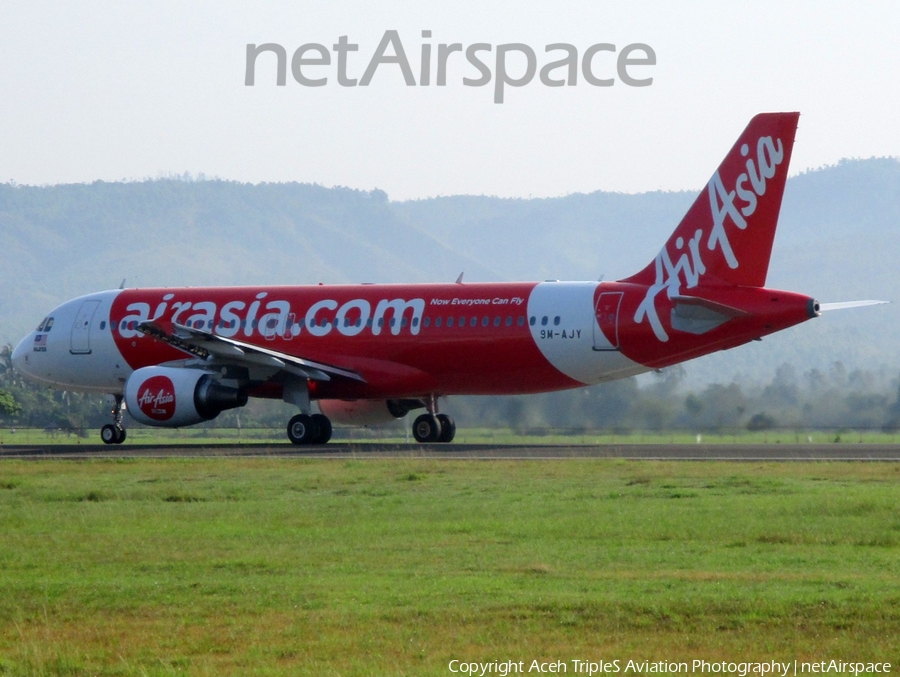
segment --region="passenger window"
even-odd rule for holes
[[[477,318],[476,316],[472,316],[470,320],[470,327],[476,327],[477,325]]]
[[[401,320],[400,326],[405,328],[408,324],[408,319],[405,317],[404,316]]]
[[[486,327],[488,326],[490,321],[489,318],[490,317],[484,316],[482,319],[482,327]]]
[[[369,329],[370,328],[373,326],[373,322],[372,318],[369,318],[366,323],[366,325]]]
[[[541,320],[541,324],[542,326],[546,326],[548,323],[548,318],[547,316],[543,316]]]
[[[106,326],[106,322],[105,321],[101,321],[100,324],[100,328],[101,330],[105,330]]]
[[[435,327],[440,328],[442,325],[442,318],[438,316],[435,320]],[[452,318],[448,321],[452,323]]]
[[[519,316],[519,317],[517,321],[517,326],[520,327],[524,325],[525,318],[523,317],[525,316]]]
[[[512,318],[511,316],[507,316],[505,324],[506,327],[511,327],[512,325]]]
[[[454,319],[451,315],[451,317],[448,317],[447,321],[447,325],[445,325],[449,328],[452,328],[454,324]]]
[[[501,323],[501,319],[499,316],[495,316],[494,321],[493,323],[494,327],[499,327]]]
[[[423,321],[424,327],[429,328],[431,323],[430,318],[425,317]],[[416,317],[413,322],[413,323],[415,327],[418,323],[418,319]]]
[[[531,316],[529,322],[531,326],[534,326],[536,323],[536,318],[535,316]]]
[[[560,320],[561,320],[560,316],[555,316],[554,319],[554,326],[558,326],[560,324]]]
[[[460,328],[464,328],[466,325],[466,321],[465,317],[461,316],[460,318],[459,316],[459,320],[458,324]]]

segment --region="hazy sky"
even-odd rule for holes
[[[510,196],[548,196],[602,189],[631,192],[701,187],[751,116],[760,111],[799,110],[802,114],[792,165],[793,173],[850,157],[900,156],[900,48],[900,2],[654,2],[650,1],[410,2],[255,2],[81,2],[3,3],[0,19],[0,181],[40,184],[145,178],[185,172],[245,181],[296,181],[386,190],[393,200],[462,193]],[[646,43],[654,49],[658,64],[634,69],[636,77],[654,77],[650,87],[593,87],[579,74],[577,86],[547,87],[536,78],[526,87],[506,89],[504,104],[493,104],[493,86],[463,87],[462,80],[479,74],[458,52],[449,61],[446,87],[435,87],[434,63],[439,43],[527,44],[535,50],[538,68],[563,55],[544,51],[546,44],[570,43],[582,53],[594,43]],[[382,64],[367,87],[340,87],[334,52],[331,65],[308,68],[312,77],[328,77],[328,85],[316,88],[299,85],[288,70],[286,86],[276,87],[273,55],[261,55],[253,88],[244,85],[246,44],[275,42],[292,54],[304,42],[333,46],[343,34],[360,49],[348,55],[348,77],[359,79],[386,30],[397,30],[418,82],[422,44],[432,44],[432,86],[406,86],[398,65]],[[614,58],[601,54],[596,62],[600,77],[616,77]],[[509,56],[511,77],[524,72],[524,56]],[[494,71],[495,51],[480,54]]]

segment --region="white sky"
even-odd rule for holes
[[[793,173],[850,157],[900,156],[900,117],[896,89],[900,81],[900,2],[653,1],[497,2],[349,1],[81,2],[3,3],[0,19],[0,181],[41,184],[145,178],[184,172],[244,181],[296,181],[386,190],[393,200],[463,193],[533,197],[602,190],[633,192],[701,187],[752,115],[760,111],[799,110],[802,114],[792,165]],[[288,76],[287,86],[275,87],[273,66],[260,57],[255,88],[243,85],[246,43],[277,42],[291,53],[304,42],[332,45],[343,34],[360,49],[350,57],[349,76],[358,78],[387,29],[398,30],[417,78],[421,43],[486,43],[524,42],[537,51],[538,67],[561,56],[544,54],[544,45],[566,41],[582,51],[594,43],[648,43],[656,52],[658,65],[634,71],[638,77],[653,75],[653,86],[598,88],[580,78],[576,87],[550,88],[535,80],[525,88],[508,88],[504,105],[492,103],[493,87],[463,87],[461,79],[478,75],[461,57],[449,71],[447,87],[405,87],[396,65],[381,66],[369,87],[343,88],[336,83],[336,64],[309,72],[330,77],[326,87],[305,88]]]

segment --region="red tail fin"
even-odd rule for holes
[[[753,118],[655,259],[644,270],[622,281],[668,288],[672,291],[706,285],[764,286],[798,120],[800,113],[767,113]]]

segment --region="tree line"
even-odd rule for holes
[[[545,428],[613,431],[617,432],[682,430],[696,432],[783,429],[875,429],[890,432],[900,431],[900,375],[890,378],[875,372],[847,369],[838,361],[826,370],[813,369],[800,374],[791,364],[781,364],[768,384],[713,383],[697,388],[685,387],[685,368],[679,365],[644,377],[624,379],[589,388],[537,395],[500,397],[454,397],[442,407],[466,427],[497,427],[521,430]],[[110,421],[110,405],[103,396],[49,389],[24,380],[11,366],[12,345],[0,347],[0,423],[5,427],[24,427],[88,433]],[[252,400],[247,407],[226,412],[205,425],[209,427],[281,428],[293,410],[282,402]]]

